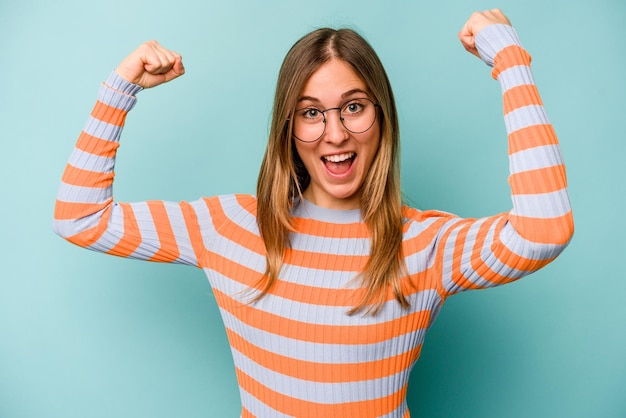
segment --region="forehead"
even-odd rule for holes
[[[366,94],[369,90],[363,80],[349,64],[344,61],[338,59],[334,59],[325,63],[316,70],[309,78],[303,87],[299,100],[304,100],[317,101],[321,103],[332,102],[345,99],[354,94]]]

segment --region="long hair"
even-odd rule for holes
[[[268,143],[258,178],[257,189],[257,223],[266,248],[267,268],[261,284],[261,292],[255,300],[266,294],[276,280],[283,263],[285,249],[290,245],[289,234],[293,229],[291,210],[295,201],[302,198],[302,194],[310,182],[310,177],[295,148],[292,132],[293,113],[300,94],[309,77],[325,63],[333,59],[339,59],[349,64],[362,79],[378,103],[377,121],[380,125],[381,139],[379,148],[360,190],[360,211],[370,233],[371,247],[370,257],[359,277],[365,291],[361,300],[349,313],[364,311],[368,314],[376,314],[387,299],[388,291],[392,289],[395,299],[404,307],[409,307],[408,302],[402,291],[400,281],[406,270],[402,255],[402,201],[400,189],[399,160],[399,130],[394,96],[383,65],[375,52],[365,39],[352,30],[323,28],[309,33],[296,42],[285,57],[278,76]]]

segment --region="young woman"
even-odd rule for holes
[[[545,114],[529,68],[530,59],[506,17],[497,9],[471,15],[458,36],[466,49],[494,67],[492,74],[502,85],[506,129],[508,133],[513,207],[510,212],[479,219],[463,219],[443,212],[418,210],[402,206],[398,170],[398,123],[392,90],[379,58],[362,37],[349,30],[320,29],[303,37],[289,51],[280,70],[268,143],[260,172],[256,196],[228,195],[177,203],[161,201],[121,203],[112,200],[114,158],[125,117],[135,103],[137,92],[170,81],[184,73],[181,57],[153,41],[144,44],[126,58],[101,87],[98,100],[66,168],[55,209],[55,232],[77,245],[118,256],[192,265],[204,269],[218,302],[234,357],[244,416],[351,417],[409,417],[405,396],[410,372],[418,358],[424,337],[447,297],[458,292],[509,283],[547,265],[565,248],[573,233],[573,222],[566,190],[565,173],[556,136]]]

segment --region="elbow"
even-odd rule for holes
[[[97,219],[84,218],[80,219],[62,219],[54,218],[52,224],[52,229],[55,234],[76,245],[83,247],[88,245],[96,239],[98,234]]]
[[[572,212],[570,211],[561,216],[553,218],[546,218],[526,217],[513,214],[510,218],[511,223],[520,236],[529,241],[539,244],[544,244],[560,246],[565,246],[571,241],[574,231],[574,225]]]
[[[79,207],[84,211],[71,210],[70,212],[67,208],[74,209],[76,208],[58,201],[55,209],[53,219],[52,228],[55,233],[65,239],[78,245],[75,241],[83,242],[84,240],[101,233],[103,228],[106,228],[105,222],[107,218],[106,214],[110,208],[110,203],[99,205],[90,205],[86,208]]]
[[[53,232],[63,238],[66,238],[79,232],[79,228],[80,226],[74,216],[63,211],[63,205],[57,200],[54,211],[53,217],[52,228]]]
[[[574,225],[573,218],[570,211],[566,216],[562,217],[553,223],[551,228],[544,232],[544,238],[546,238],[541,246],[544,251],[548,251],[548,254],[543,255],[552,260],[561,254],[569,244],[573,238],[574,232]],[[552,246],[552,251],[546,250]]]
[[[69,240],[71,236],[78,234],[80,232],[74,222],[66,220],[61,220],[54,218],[52,224],[52,229],[54,233],[64,239]]]
[[[60,227],[59,223],[55,218],[52,223],[52,229],[55,234],[59,236],[64,237],[62,228]]]
[[[553,238],[554,242],[560,244],[565,247],[570,243],[573,237],[574,233],[574,222],[571,210],[568,214],[560,218],[557,225],[555,225]]]
[[[52,227],[53,232],[70,243],[83,248],[88,247],[94,243],[99,238],[97,228],[91,228],[85,229],[79,221],[68,221],[55,219],[53,222]]]

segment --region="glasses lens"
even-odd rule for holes
[[[369,98],[356,98],[345,103],[339,108],[332,108],[323,111],[313,107],[304,108],[296,110],[294,114],[293,130],[294,136],[301,141],[306,142],[315,142],[323,136],[325,129],[325,113],[331,110],[339,110],[342,124],[349,131],[353,133],[363,133],[372,127],[376,118],[376,106]]]
[[[300,140],[306,142],[313,142],[320,138],[323,134],[325,129],[325,125],[324,121],[325,117],[321,110],[312,107],[310,108],[297,109],[294,115],[294,125],[293,123],[294,135]]]
[[[365,98],[360,98],[358,99],[354,99],[344,104],[341,109],[341,116],[344,127],[349,131],[353,133],[363,133],[371,128],[375,120],[376,115],[374,103],[370,100]]]

